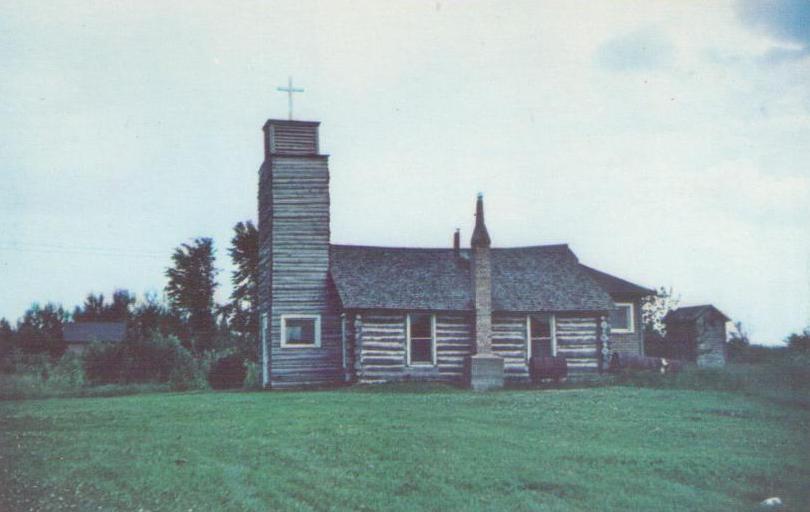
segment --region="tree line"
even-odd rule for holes
[[[176,247],[171,256],[171,265],[166,270],[165,300],[155,292],[147,293],[140,298],[126,289],[115,290],[109,298],[101,293],[89,293],[83,303],[70,312],[56,303],[34,304],[13,324],[5,318],[0,318],[0,360],[14,353],[27,354],[45,354],[54,359],[61,357],[66,349],[62,326],[69,321],[103,321],[127,323],[127,341],[134,342],[156,336],[174,336],[190,353],[199,355],[209,351],[229,350],[237,352],[247,360],[256,361],[258,352],[258,232],[252,221],[246,221],[235,224],[228,251],[235,268],[230,277],[233,289],[227,304],[216,304],[215,293],[218,286],[215,248],[212,238],[198,238]]]

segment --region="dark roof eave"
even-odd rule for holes
[[[375,306],[352,305],[352,306],[342,308],[348,312],[375,311],[402,312],[416,311],[442,313],[440,312],[472,314],[476,311],[471,308],[464,309],[452,308],[436,308],[414,307],[397,307]],[[555,314],[559,313],[574,314],[590,314],[607,313],[610,309],[551,309],[519,310],[493,309],[492,314],[527,314],[542,313]]]

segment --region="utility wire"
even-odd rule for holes
[[[46,244],[0,244],[0,251],[67,254],[89,254],[101,256],[117,256],[170,259],[172,252],[163,253],[151,252],[121,248],[110,248],[69,246],[65,246]]]

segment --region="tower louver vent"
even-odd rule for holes
[[[319,153],[318,134],[319,122],[287,121],[273,120],[267,122],[264,127],[265,137],[265,156],[274,155],[315,155]]]

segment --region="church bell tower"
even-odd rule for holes
[[[328,283],[330,240],[330,202],[328,156],[320,153],[318,136],[319,122],[270,119],[264,126],[264,160],[259,173],[259,288],[260,342],[264,387],[281,387],[321,384],[340,380],[340,319],[338,309]]]

